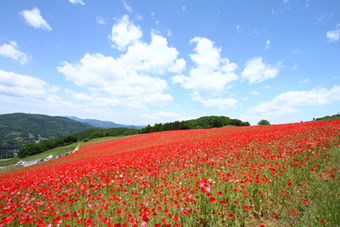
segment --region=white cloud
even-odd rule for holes
[[[65,88],[67,89],[64,89],[64,91],[66,94],[70,94],[71,97],[75,100],[79,102],[83,101],[90,102],[88,101],[92,101],[95,99],[92,96],[84,93],[79,93],[72,91],[74,90],[69,89]]]
[[[251,94],[254,96],[259,94],[260,93],[256,91],[252,91]]]
[[[340,86],[335,85],[329,90],[320,86],[308,91],[290,91],[279,95],[269,102],[265,102],[261,103],[257,106],[250,108],[248,112],[244,117],[250,119],[254,119],[273,118],[287,114],[292,113],[301,112],[300,110],[294,107],[304,106],[327,105],[332,104],[337,101],[340,101]]]
[[[269,49],[270,45],[270,40],[267,40],[266,45],[266,50]]]
[[[171,118],[180,117],[181,115],[176,113],[168,112],[159,111],[158,110],[157,115],[164,118]]]
[[[242,28],[238,25],[237,24],[236,28],[239,32],[241,29]]]
[[[65,75],[66,80],[74,82],[77,85],[88,90],[94,98],[95,96],[104,105],[112,106],[123,105],[137,107],[143,107],[143,103],[149,103],[161,105],[172,101],[172,95],[162,93],[167,89],[167,82],[159,78],[152,77],[144,74],[139,74],[130,68],[122,62],[122,59],[115,59],[111,57],[106,57],[101,54],[93,54],[95,55],[86,54],[80,61],[79,63],[73,64],[63,62],[61,67],[58,67],[58,71]],[[106,99],[102,97],[107,97]]]
[[[27,63],[30,56],[29,56],[22,52],[18,50],[18,46],[16,42],[14,41],[12,41],[8,44],[4,44],[1,46],[0,47],[0,55],[5,56],[3,57],[8,57],[20,62],[21,64],[25,64]]]
[[[226,58],[221,58],[220,53],[222,48],[216,48],[213,42],[206,38],[196,37],[189,42],[191,43],[196,43],[196,47],[194,49],[195,53],[190,55],[192,61],[196,63],[197,67],[190,70],[190,76],[178,75],[171,78],[174,84],[179,83],[184,89],[193,89],[192,100],[201,102],[205,105],[207,105],[207,102],[203,100],[213,99],[210,97],[216,96],[222,93],[225,89],[226,84],[239,78],[234,72],[237,67],[236,63],[232,63]],[[216,99],[213,103],[219,103],[224,106],[228,102],[224,101],[220,101],[223,99]]]
[[[50,108],[61,107],[65,102],[59,97],[53,94],[60,89],[56,87],[51,85],[38,78],[25,75],[18,74],[11,72],[7,72],[0,69],[0,97],[3,102],[14,104],[33,105],[46,107]]]
[[[167,41],[164,37],[151,33],[151,43],[147,44],[140,41],[128,46],[127,52],[116,59],[110,56],[105,56],[101,54],[86,54],[79,62],[74,64],[66,62],[62,62],[62,66],[58,67],[58,71],[64,74],[66,79],[87,90],[91,94],[79,94],[71,93],[74,99],[85,100],[92,96],[92,103],[100,103],[106,106],[116,106],[118,105],[145,108],[145,104],[162,105],[166,104],[172,101],[172,96],[164,93],[168,88],[166,81],[158,77],[152,75],[160,76],[166,72],[173,72],[180,73],[185,67],[185,61],[182,59],[177,59],[178,51],[174,48],[167,46]]]
[[[124,0],[122,2],[122,3],[125,9],[130,13],[133,11],[130,5],[128,5],[128,3]]]
[[[306,83],[310,80],[309,79],[305,79],[305,80],[299,82],[300,84],[305,83]]]
[[[96,16],[95,18],[97,23],[100,24],[106,24],[105,18],[104,18],[100,16]]]
[[[174,121],[175,120],[180,120],[181,115],[176,113],[170,112],[158,111],[154,111],[151,113],[146,113],[141,115],[142,118],[150,119],[148,121],[149,123],[151,119],[154,122],[160,123],[161,122],[166,122],[170,120]]]
[[[139,41],[143,34],[139,26],[134,25],[134,23],[130,21],[128,15],[123,15],[122,19],[118,20],[116,24],[113,25],[111,34],[109,37],[110,39],[113,43],[113,47],[117,48],[118,50],[122,51],[126,50],[126,47]]]
[[[206,107],[217,107],[223,109],[231,108],[235,108],[238,102],[236,99],[230,98],[210,98],[204,99],[202,98],[194,92],[194,94],[192,94],[192,99],[193,101],[197,101],[201,103]]]
[[[340,37],[340,29],[336,29],[338,30],[328,31],[326,37],[329,39],[328,42],[334,42],[339,41]]]
[[[295,64],[291,70],[296,70],[298,68],[298,64]]]
[[[34,28],[39,28],[51,31],[52,29],[48,23],[44,20],[40,14],[40,10],[38,8],[35,7],[31,10],[23,10],[20,14],[25,20],[25,22],[31,26],[36,27]]]
[[[241,100],[246,101],[250,99],[247,97],[245,97]]]
[[[244,71],[242,73],[242,78],[246,79],[251,83],[259,83],[265,80],[275,78],[278,74],[281,66],[279,62],[277,66],[272,66],[263,62],[261,57],[255,57],[252,59],[246,62]]]
[[[182,6],[182,11],[185,11],[186,9],[186,7],[184,6]]]
[[[85,5],[85,3],[81,0],[69,0],[70,3],[74,4],[78,4]]]
[[[185,66],[185,59],[177,59],[178,54],[179,54],[175,47],[168,47],[167,39],[163,37],[152,32],[151,37],[151,42],[149,45],[145,43],[139,42],[129,46],[127,53],[120,58],[119,63],[122,64],[128,68],[138,71],[145,71],[149,73],[162,74],[166,71],[181,73]]]

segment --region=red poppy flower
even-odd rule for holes
[[[118,215],[122,213],[122,210],[121,209],[117,209],[116,212],[117,216]]]
[[[292,214],[296,215],[297,213],[297,211],[296,210],[292,210]]]
[[[212,203],[216,201],[216,199],[212,197],[210,199],[209,197],[209,202]]]
[[[243,209],[245,210],[249,210],[248,206],[244,206]]]
[[[230,214],[229,213],[228,218],[233,219],[234,218],[234,214]]]

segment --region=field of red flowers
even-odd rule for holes
[[[335,207],[329,208],[331,216],[320,213],[313,213],[312,206],[315,201],[315,195],[320,195],[328,205],[330,200],[339,201],[337,167],[339,155],[340,120],[335,121],[311,122],[280,125],[240,127],[230,127],[215,129],[172,131],[138,135],[94,145],[90,143],[83,144],[79,152],[54,160],[0,174],[0,226],[185,226],[291,226],[295,225],[306,226],[326,225],[339,218]],[[324,186],[335,194],[324,194],[326,190],[315,192]]]

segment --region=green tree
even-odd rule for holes
[[[270,125],[270,122],[267,120],[263,119],[256,124],[258,125]]]

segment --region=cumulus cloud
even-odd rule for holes
[[[220,105],[221,108],[232,106],[228,100],[221,101],[225,99],[211,99],[211,97],[219,95],[225,90],[227,84],[239,78],[234,72],[237,67],[236,63],[232,63],[226,58],[221,58],[220,51],[221,53],[221,48],[216,48],[213,42],[206,38],[196,37],[189,42],[197,44],[194,49],[195,53],[190,55],[191,60],[196,63],[197,67],[190,69],[190,76],[178,75],[171,78],[174,84],[179,83],[184,89],[193,89],[192,100],[201,102],[204,105],[208,105],[205,100],[211,100],[215,102],[214,106]]]
[[[70,3],[74,4],[78,4],[85,5],[85,3],[81,0],[69,0]]]
[[[16,42],[14,41],[12,41],[8,44],[4,44],[1,46],[0,47],[0,55],[6,57],[8,57],[20,62],[21,64],[25,64],[29,61],[28,60],[30,57],[24,53],[18,50],[18,46]]]
[[[277,76],[281,67],[280,63],[279,62],[277,66],[272,66],[263,62],[261,57],[256,57],[246,62],[248,63],[245,64],[245,68],[242,74],[242,78],[246,79],[251,83],[259,83],[265,80],[270,79],[271,79]]]
[[[51,31],[52,29],[48,23],[43,18],[40,13],[40,10],[37,8],[35,7],[31,10],[24,10],[20,12],[20,14],[25,20],[25,21],[27,24],[36,28],[40,28],[46,30]]]
[[[5,102],[14,104],[35,105],[48,107],[53,109],[55,105],[59,107],[65,103],[61,98],[53,94],[59,90],[57,87],[50,85],[44,81],[38,78],[25,75],[18,74],[11,72],[0,70],[0,96],[1,100]]]
[[[264,102],[252,108],[250,108],[248,112],[244,117],[251,119],[273,118],[287,114],[292,113],[300,112],[301,111],[295,107],[307,106],[328,105],[340,100],[340,86],[335,85],[329,90],[320,86],[308,91],[290,91],[279,95],[269,102]]]
[[[326,37],[328,38],[328,42],[334,42],[339,41],[340,37],[340,29],[336,29],[338,30],[329,31],[327,32]]]
[[[172,101],[173,97],[165,92],[168,88],[166,81],[158,77],[167,72],[180,73],[185,67],[185,63],[184,59],[178,59],[178,51],[174,48],[168,46],[167,40],[163,37],[152,33],[150,45],[141,41],[129,45],[126,53],[117,58],[109,56],[105,56],[99,53],[95,54],[86,54],[79,62],[75,63],[62,62],[62,66],[58,66],[58,71],[64,74],[66,80],[74,82],[78,86],[86,89],[90,94],[79,94],[71,93],[74,99],[89,99],[89,95],[93,98],[92,102],[101,103],[107,106],[115,106],[119,105],[144,108],[147,103],[158,105],[163,105]]]
[[[134,44],[139,41],[143,34],[139,26],[137,26],[132,22],[129,20],[129,16],[128,15],[124,15],[121,19],[117,21],[117,23],[113,25],[111,34],[109,37],[113,44],[112,46],[116,48],[121,51],[124,51],[128,45]]]

